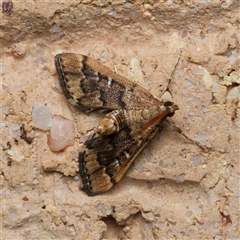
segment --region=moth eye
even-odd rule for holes
[[[168,114],[168,117],[170,117],[174,116],[175,112],[171,112],[173,113]]]
[[[169,101],[166,101],[164,104],[165,107],[168,107],[173,105],[173,102]]]

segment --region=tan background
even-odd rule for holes
[[[1,238],[6,239],[177,239],[236,239],[240,237],[239,228],[239,68],[239,1],[200,0],[192,1],[167,1],[78,1],[13,1],[13,13],[9,16],[1,12],[1,66],[2,78],[1,103],[2,107],[1,116]],[[55,55],[61,52],[81,53],[95,58],[111,69],[145,87],[155,96],[159,96],[166,79],[170,76],[177,59],[180,58],[169,88],[170,96],[180,109],[171,120],[190,138],[212,149],[205,152],[185,139],[166,123],[156,136],[138,157],[122,181],[107,193],[94,197],[88,197],[81,189],[82,184],[78,174],[77,158],[79,146],[84,140],[84,134],[100,121],[96,113],[87,115],[70,107],[60,89],[53,61]],[[32,109],[37,104],[44,104],[52,110],[52,114],[61,115],[74,121],[76,132],[75,145],[59,153],[52,153],[47,144],[48,131],[37,130],[32,122]],[[28,136],[33,137],[33,143],[29,144],[18,136],[14,139],[11,127],[25,125]]]

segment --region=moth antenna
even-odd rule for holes
[[[171,83],[172,78],[178,64],[180,59],[180,58],[179,56],[174,66],[169,79],[166,80],[167,82],[164,88],[161,92],[161,93],[158,98],[161,98],[164,93],[165,93],[168,88],[170,83]]]
[[[176,69],[178,64],[181,57],[179,56],[174,66],[170,76],[170,78],[171,80]]]
[[[143,129],[141,130],[145,130],[146,129],[160,119],[161,119],[167,116],[170,112],[171,111],[167,110],[159,114],[151,119],[141,127]]]

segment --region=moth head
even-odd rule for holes
[[[170,101],[166,101],[165,103],[164,101],[164,106],[169,113],[167,115],[168,117],[172,117],[175,113],[176,110],[179,110],[179,108],[176,104],[175,106],[174,103]]]

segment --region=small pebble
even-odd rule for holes
[[[32,112],[32,119],[35,126],[40,129],[45,130],[49,130],[52,126],[52,116],[51,109],[48,107],[42,104],[37,104],[39,105],[35,105]]]
[[[75,133],[75,131],[73,123],[71,120],[68,120],[61,116],[57,115],[56,114],[53,118],[53,125],[48,136],[48,144],[51,150],[54,151],[59,151],[66,148],[66,147],[74,145]]]

